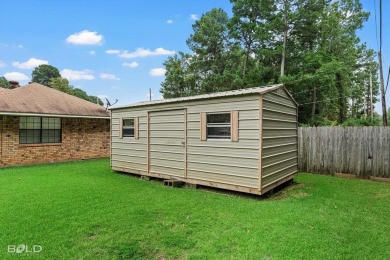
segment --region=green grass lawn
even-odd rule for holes
[[[17,254],[8,252],[8,245],[41,245],[43,250],[39,253],[21,253],[21,255],[44,259],[169,259],[177,258],[208,259],[390,259],[390,184],[306,174],[299,174],[294,184],[268,198],[260,198],[206,189],[181,189],[164,187],[159,181],[145,181],[133,176],[111,172],[108,159],[78,162],[0,169],[0,259],[14,258]]]

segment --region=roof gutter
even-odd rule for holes
[[[71,115],[53,114],[34,113],[15,112],[0,112],[0,115],[13,116],[34,116],[51,117],[70,118],[85,118],[104,119],[110,119],[110,117],[109,115],[105,116],[100,116],[82,115]]]

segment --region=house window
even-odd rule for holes
[[[220,113],[216,114],[212,113],[214,114],[207,114],[207,139],[230,139],[231,137],[231,113]]]
[[[61,118],[43,117],[19,117],[19,144],[29,144],[52,143],[61,143]]]
[[[126,118],[128,119],[123,119],[122,129],[123,137],[135,137],[135,122],[134,118]]]

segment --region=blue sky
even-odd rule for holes
[[[163,98],[159,92],[160,84],[164,78],[163,62],[170,55],[179,51],[188,51],[186,40],[192,32],[192,23],[204,13],[215,7],[222,7],[230,16],[232,7],[228,0],[192,1],[166,0],[162,1],[118,0],[105,1],[87,0],[0,0],[0,75],[4,75],[9,79],[19,80],[22,85],[27,84],[31,78],[31,72],[37,64],[45,63],[57,67],[63,76],[69,79],[72,86],[81,88],[91,95],[107,96],[111,101],[118,99],[118,105],[122,105],[147,100],[150,87],[155,99]],[[362,0],[364,8],[372,14],[364,29],[358,33],[362,41],[372,48],[377,49],[375,31],[374,8],[374,0]],[[390,63],[390,19],[386,14],[390,9],[390,1],[383,1],[383,26],[383,54],[385,77]],[[390,102],[390,90],[387,97],[388,106]],[[378,112],[381,104],[376,104]]]

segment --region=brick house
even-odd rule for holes
[[[12,165],[64,161],[105,157],[110,157],[110,117],[105,108],[101,106],[37,83],[32,83],[22,87],[16,87],[8,90],[0,88],[0,167]]]

